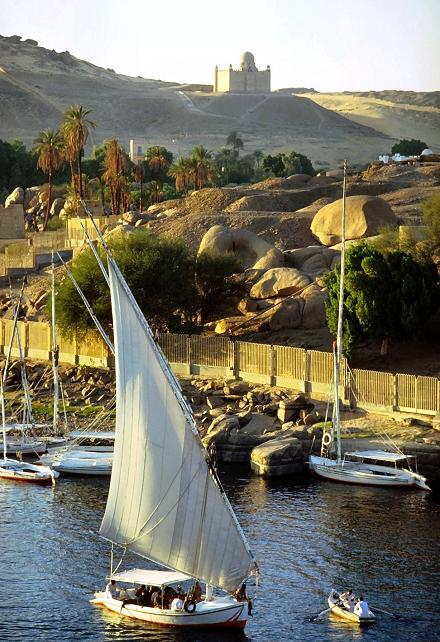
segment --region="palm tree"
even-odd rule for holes
[[[204,147],[201,145],[195,147],[192,151],[192,155],[191,157],[194,163],[194,186],[196,190],[200,189],[207,183],[211,181],[214,175],[215,171],[214,165],[212,159],[212,154]]]
[[[139,209],[140,213],[142,211],[143,189],[144,169],[141,161],[134,167],[133,172],[133,174],[135,181],[139,184],[140,188]]]
[[[119,145],[117,139],[112,139],[106,142],[106,153],[104,161],[105,170],[103,174],[103,179],[110,191],[112,212],[114,214],[119,214],[123,205],[127,190],[127,182],[125,174],[128,167],[128,158],[126,154]]]
[[[226,145],[232,147],[235,152],[236,152],[237,158],[239,157],[239,150],[243,148],[244,145],[243,140],[239,137],[237,132],[235,131],[231,131],[228,136],[227,138]]]
[[[52,200],[52,173],[60,168],[64,161],[64,139],[61,133],[52,129],[48,129],[41,132],[37,139],[34,142],[33,152],[38,155],[37,165],[43,172],[48,174],[48,198],[46,211],[43,229],[44,232],[47,228]]]
[[[75,181],[73,171],[73,164],[76,159],[77,163],[79,181],[79,197],[83,198],[82,170],[81,161],[83,150],[87,142],[89,135],[89,128],[93,129],[97,126],[94,122],[87,118],[91,111],[90,109],[86,109],[81,105],[73,105],[65,111],[63,116],[62,131],[66,143],[67,157],[69,159],[72,175],[72,183],[76,194]]]
[[[176,191],[181,192],[187,193],[193,177],[193,168],[192,163],[190,158],[186,157],[179,157],[171,166],[168,173],[172,176],[175,180]]]

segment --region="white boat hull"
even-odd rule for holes
[[[128,604],[123,606],[120,600],[107,597],[105,592],[95,593],[95,597],[91,602],[103,606],[118,614],[160,626],[173,627],[227,627],[244,629],[248,615],[248,602],[238,602],[232,597],[218,598],[208,602],[204,601],[197,604],[196,610],[191,614],[184,611],[176,611],[140,606],[136,604]]]
[[[49,455],[41,459],[60,473],[75,475],[110,476],[112,468],[113,454],[106,452],[92,452],[75,450],[66,452],[64,455],[59,457]]]
[[[309,462],[310,471],[317,475],[326,479],[339,482],[363,485],[406,488],[413,489],[417,488],[429,490],[424,477],[416,473],[406,470],[398,469],[396,470],[386,466],[376,465],[358,462],[347,462],[339,463],[335,460],[328,459],[323,457],[311,455]]]
[[[56,478],[59,477],[59,473],[51,469],[47,466],[21,462],[11,459],[0,459],[0,479],[45,484],[54,483]]]
[[[46,452],[47,446],[45,442],[22,442],[6,439],[7,454],[14,454],[18,452],[22,454],[40,455]]]

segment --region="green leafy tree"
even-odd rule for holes
[[[424,324],[439,306],[439,288],[437,271],[432,261],[417,261],[412,256],[401,251],[390,251],[385,255],[375,248],[365,243],[360,243],[350,248],[346,254],[346,267],[344,305],[344,351],[348,356],[360,342],[367,340],[381,342],[382,346],[381,352],[385,352],[389,340],[402,340],[410,338],[422,332]],[[340,268],[338,267],[324,277],[328,292],[328,300],[326,308],[327,323],[331,332],[336,335],[339,299]]]
[[[10,142],[0,140],[0,188],[7,196],[11,190],[18,186],[25,188],[34,185],[43,183],[45,179],[44,174],[37,164],[37,160],[34,153],[26,149],[22,142],[17,140]],[[0,201],[4,201],[3,197]]]
[[[246,290],[246,285],[241,273],[242,267],[234,254],[222,254],[211,252],[204,252],[197,257],[195,268],[195,277],[196,305],[200,324],[203,325],[213,313],[225,307],[231,307],[235,300],[242,296]]]
[[[164,238],[159,238],[146,231],[138,231],[120,238],[111,240],[109,244],[117,262],[141,308],[146,317],[154,326],[171,329],[179,328],[182,318],[190,317],[193,297],[193,269],[192,258],[183,242]],[[89,250],[85,250],[73,261],[72,272],[101,322],[110,331],[112,321],[109,291],[93,253]],[[60,285],[57,292],[57,319],[63,334],[71,335],[76,332],[81,335],[94,326],[72,282],[66,277]],[[103,259],[105,254],[100,250]]]
[[[391,154],[400,154],[405,156],[420,155],[422,151],[428,147],[426,143],[416,139],[406,140],[408,139],[402,139],[391,148]]]
[[[428,229],[429,235],[432,242],[435,247],[440,247],[440,191],[433,193],[433,195],[423,202],[422,206],[424,223]]]
[[[313,167],[312,163],[309,158],[304,155],[294,151],[293,150],[290,154],[284,157],[285,173],[286,176],[289,176],[293,174],[307,174],[313,177],[316,173]]]
[[[47,229],[52,201],[52,174],[62,166],[64,161],[64,139],[62,135],[59,131],[55,131],[51,129],[47,129],[40,133],[34,144],[34,151],[38,158],[38,165],[44,173],[48,174],[48,198],[43,230]]]
[[[280,154],[273,156],[269,154],[263,159],[262,166],[265,171],[266,172],[276,177],[281,177],[285,175],[284,154]]]

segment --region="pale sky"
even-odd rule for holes
[[[40,45],[59,51],[69,50],[73,55],[103,67],[114,68],[118,73],[170,81],[212,84],[214,67],[238,66],[241,53],[247,50],[254,54],[257,66],[263,70],[269,63],[272,70],[272,88],[289,87],[313,87],[319,91],[343,91],[397,89],[420,91],[440,90],[440,0],[252,0],[105,0],[0,0],[0,35],[20,35],[38,41]]]

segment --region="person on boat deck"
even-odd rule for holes
[[[137,604],[141,606],[151,606],[151,594],[149,590],[148,591],[146,587],[147,586],[143,585],[141,587],[136,590],[135,595],[137,599]]]
[[[172,600],[170,608],[174,611],[178,610],[182,610],[184,606],[183,596],[182,593],[178,593],[178,595]]]
[[[353,612],[356,603],[356,599],[351,588],[349,590],[343,593],[339,596],[340,600],[341,600],[346,608],[351,612]]]
[[[191,596],[194,601],[194,602],[198,603],[202,601],[202,590],[199,581],[196,581],[195,584],[192,589]]]
[[[367,602],[364,600],[362,594],[361,596],[360,594],[359,599],[354,608],[354,613],[360,617],[361,618],[365,618],[369,617],[369,608]]]
[[[153,607],[156,608],[162,608],[162,592],[160,589],[156,589],[158,590],[154,591],[151,597],[151,602]]]
[[[243,583],[240,588],[235,591],[233,595],[237,601],[242,602],[247,601],[248,605],[248,613],[251,617],[252,615],[252,611],[253,605],[252,600],[248,597],[245,583]]]
[[[113,579],[107,584],[105,594],[106,592],[106,597],[109,598],[117,599],[118,591],[118,590],[116,586],[116,581]]]
[[[237,601],[246,601],[249,599],[247,595],[246,589],[246,585],[247,584],[243,583],[240,588],[235,591],[233,595]]]

